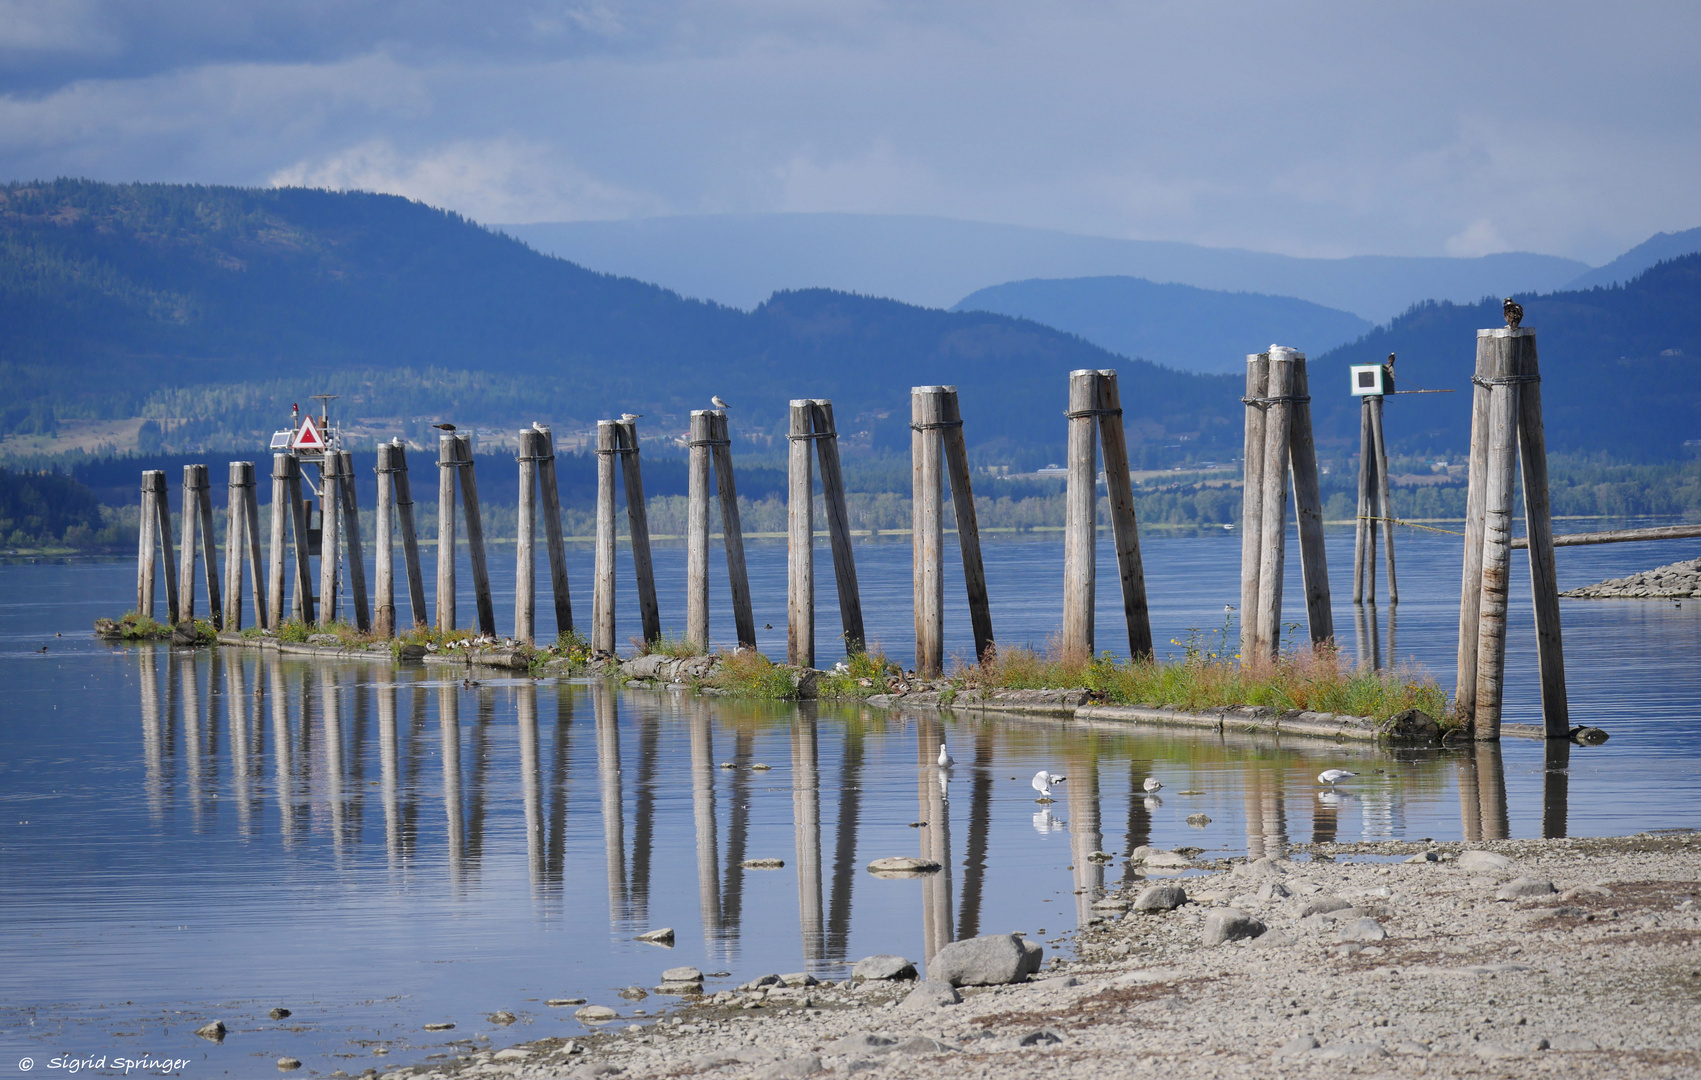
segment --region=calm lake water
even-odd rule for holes
[[[125,559],[0,564],[0,1074],[59,1056],[191,1058],[186,1075],[256,1075],[285,1053],[325,1074],[580,1030],[549,998],[586,997],[640,1020],[667,1000],[622,1001],[613,992],[683,963],[730,974],[710,987],[801,969],[838,979],[859,956],[893,951],[923,962],[942,942],[979,933],[1021,931],[1053,941],[1085,919],[1096,890],[1133,872],[1086,861],[1087,852],[1195,845],[1214,855],[1267,852],[1310,840],[1616,834],[1701,823],[1701,602],[1563,602],[1572,717],[1612,732],[1606,746],[1552,753],[1529,740],[1461,751],[1388,751],[1305,740],[1238,739],[1156,731],[1115,732],[832,706],[789,708],[506,678],[467,688],[431,669],[267,659],[253,652],[105,646],[87,636],[91,621],[133,602],[134,564]],[[1405,532],[1399,539],[1402,604],[1376,613],[1377,645],[1452,687],[1459,553],[1454,536]],[[1156,639],[1213,638],[1238,596],[1238,534],[1144,538]],[[986,568],[1000,642],[1045,644],[1060,619],[1061,541],[1052,537],[989,541]],[[857,546],[869,635],[903,660],[912,634],[907,541]],[[1562,588],[1695,556],[1694,541],[1561,549]],[[1507,719],[1539,722],[1525,564],[1518,554]],[[784,646],[784,545],[754,543],[749,554],[763,648],[777,656]],[[1100,543],[1099,647],[1126,651],[1108,541]],[[683,549],[656,551],[665,629],[683,626]],[[881,880],[864,871],[872,858],[923,853],[947,867],[929,880]],[[948,649],[971,650],[958,566],[948,578]],[[500,626],[511,626],[512,547],[493,550]],[[829,586],[820,594],[818,663],[833,662],[838,618]],[[1027,780],[1041,766],[1069,776],[1057,804],[1038,806]],[[1349,588],[1351,531],[1328,537],[1337,598]],[[589,614],[589,550],[574,548],[571,572],[580,618]],[[1317,792],[1314,774],[1335,765],[1363,774],[1337,796]],[[1356,642],[1352,606],[1335,605],[1340,640],[1368,652],[1369,621]],[[622,567],[621,637],[637,633],[629,569]],[[660,925],[676,929],[672,951],[631,940]],[[713,602],[716,633],[731,630],[724,579]],[[232,1029],[221,1046],[192,1035],[211,1018]],[[930,764],[943,740],[959,763],[946,775]],[[744,869],[745,859],[784,859],[783,870]],[[1164,781],[1161,801],[1138,790],[1148,775]],[[508,1029],[485,1020],[497,1008],[521,1018]],[[1297,560],[1290,560],[1289,604],[1298,605]]]

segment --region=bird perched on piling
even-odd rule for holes
[[[1524,312],[1521,305],[1514,301],[1510,296],[1503,300],[1503,314],[1508,328],[1519,328]]]
[[[628,423],[642,417],[644,414],[635,414],[629,412],[621,414],[621,421]]]
[[[434,428],[446,432],[452,432],[458,429],[454,423],[438,423],[431,425]]]
[[[955,764],[954,758],[949,754],[945,743],[941,743],[939,749],[937,761],[938,766],[942,768],[949,768]]]
[[[1340,769],[1328,769],[1319,774],[1317,779],[1318,783],[1329,785],[1331,788],[1340,781],[1358,775],[1353,772]]]
[[[1051,785],[1063,782],[1068,778],[1064,776],[1052,774],[1045,770],[1040,770],[1034,775],[1031,786],[1041,794],[1042,799],[1049,800],[1051,795]]]
[[[725,410],[730,407],[720,396],[716,395],[711,398],[712,405],[718,409]]]
[[[1163,786],[1162,782],[1153,777],[1149,777],[1144,781],[1143,788],[1146,792],[1158,792]]]

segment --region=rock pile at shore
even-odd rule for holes
[[[1561,592],[1562,596],[1572,598],[1587,598],[1682,599],[1701,596],[1701,558],[1671,564],[1619,579],[1612,579],[1588,586]]]
[[[401,1071],[423,1077],[646,1079],[701,1075],[731,1080],[870,1075],[955,1080],[964,1077],[1193,1077],[1370,1074],[1525,1078],[1604,1075],[1630,1079],[1701,1076],[1701,833],[1607,840],[1501,841],[1475,845],[1412,843],[1310,846],[1300,860],[1273,858],[1192,864],[1206,872],[1150,903],[1152,880],[1133,876],[1092,898],[1087,926],[1076,933],[1076,954],[1028,977],[1009,936],[968,948],[993,985],[950,979],[893,955],[867,959],[841,984],[777,975],[718,990],[712,985],[666,1017],[625,1015],[577,1038],[552,1038]]]

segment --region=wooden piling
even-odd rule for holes
[[[713,465],[720,505],[723,537],[727,560],[737,639],[740,647],[754,649],[756,644],[753,610],[744,551],[740,517],[732,459],[727,417],[725,411],[717,410],[711,414],[710,428],[712,443]]]
[[[395,507],[402,540],[405,573],[409,590],[411,625],[424,626],[430,622],[423,585],[422,566],[419,552],[406,449],[399,438],[392,442],[391,463],[394,470],[391,476],[395,491]]]
[[[471,434],[456,436],[456,451],[460,464],[459,479],[469,552],[469,560],[473,575],[476,608],[480,633],[494,638],[496,631],[495,616],[482,528],[482,520],[471,445]]]
[[[385,638],[395,637],[396,629],[394,583],[393,521],[393,490],[391,478],[394,472],[393,457],[394,445],[385,443],[376,448],[375,472],[377,483],[375,514],[375,632]]]
[[[831,400],[815,398],[811,404],[811,415],[820,474],[841,618],[841,636],[848,655],[865,650],[865,632],[850,532],[850,521],[837,443],[836,427]]]
[[[566,563],[563,531],[552,429],[534,424],[538,439],[538,475],[541,490],[547,552],[549,561],[557,634],[569,632],[574,628]]]
[[[311,576],[308,516],[303,496],[303,477],[300,459],[289,455],[287,487],[294,541],[294,578],[293,613],[295,618],[307,626],[315,623],[315,601]]]
[[[145,470],[142,474],[139,509],[137,591],[136,609],[139,616],[152,619],[155,608],[155,583],[157,571],[157,556],[158,532],[155,481],[156,470]],[[163,472],[158,475],[163,481]]]
[[[1072,656],[1092,657],[1094,649],[1094,632],[1097,448],[1095,442],[1094,419],[1097,406],[1097,370],[1084,370],[1070,372],[1068,413],[1063,636],[1063,651]]]
[[[1154,654],[1137,521],[1116,370],[1098,371],[1096,403],[1114,546],[1116,554],[1131,658],[1149,658]]]
[[[173,625],[180,620],[180,596],[175,544],[169,504],[168,488],[164,471],[154,471],[154,489],[155,531],[158,541],[166,594],[166,610]]]
[[[635,420],[621,422],[618,429],[620,439],[622,468],[643,638],[645,642],[656,642],[661,636],[658,600],[656,592],[647,515],[647,506],[641,470],[640,447]]]
[[[234,632],[242,629],[243,589],[243,559],[245,554],[247,534],[243,496],[245,482],[252,485],[252,464],[245,462],[228,462],[227,514],[223,590],[222,628]]]
[[[1521,377],[1518,431],[1527,545],[1529,558],[1545,736],[1549,740],[1568,740],[1570,729],[1551,514],[1536,341],[1533,329],[1520,328],[1517,373]]]
[[[1364,396],[1359,399],[1361,403],[1360,426],[1360,450],[1358,476],[1353,579],[1353,604],[1363,604],[1369,594],[1370,601],[1374,602],[1375,579],[1373,573],[1367,573],[1367,566],[1371,558],[1369,554],[1374,544],[1374,501],[1371,494],[1374,481],[1374,443],[1370,423],[1370,397]]]
[[[1259,653],[1256,643],[1260,560],[1262,548],[1262,508],[1265,414],[1263,400],[1267,395],[1269,356],[1265,354],[1248,354],[1245,389],[1245,418],[1243,452],[1243,491],[1240,626],[1240,655],[1245,663]]]
[[[709,645],[709,593],[708,566],[710,526],[711,414],[706,410],[693,410],[689,422],[686,593],[685,642],[706,652]]]
[[[286,543],[289,524],[290,502],[289,475],[293,457],[287,453],[273,454],[271,478],[272,482],[270,512],[270,547],[268,555],[267,598],[267,627],[275,631],[282,623],[284,616],[284,592],[286,572]]]
[[[1380,520],[1387,578],[1389,604],[1398,604],[1398,593],[1394,549],[1394,527],[1391,496],[1391,482],[1383,426],[1383,408],[1385,399],[1381,396],[1372,396],[1369,415],[1376,468],[1377,492],[1377,516]]]
[[[1479,740],[1498,740],[1501,719],[1510,565],[1510,547],[1515,471],[1517,463],[1517,427],[1519,404],[1517,338],[1508,333],[1498,335],[1490,379],[1489,422],[1482,534],[1482,581],[1478,632],[1475,716],[1475,737]]]
[[[941,403],[941,432],[946,468],[952,493],[977,662],[989,662],[994,656],[995,644],[968,459],[958,394],[955,386],[946,386]]]
[[[537,487],[538,437],[536,431],[524,430],[519,433],[517,526],[514,616],[513,638],[529,644],[535,642],[535,614],[536,592],[535,567],[535,521],[537,502]]]
[[[181,542],[178,581],[179,606],[173,617],[173,622],[192,621],[195,613],[196,531],[199,518],[199,490],[195,481],[196,465],[184,465],[183,470],[182,495],[180,520]]]
[[[942,673],[943,649],[943,595],[942,446],[939,434],[943,388],[936,386],[911,387],[912,465],[912,583],[915,638],[915,672],[922,677],[937,677]]]
[[[1323,506],[1309,404],[1309,386],[1305,354],[1294,352],[1294,383],[1289,460],[1291,471],[1310,641],[1313,646],[1328,644],[1334,637],[1331,594],[1327,568],[1323,521]]]
[[[208,618],[216,629],[222,629],[223,619],[220,574],[214,526],[214,510],[211,502],[209,469],[205,464],[193,465],[197,500],[196,512],[198,517],[204,580],[209,601]]]
[[[604,420],[597,423],[597,442],[596,446],[598,478],[596,532],[593,585],[592,650],[597,653],[613,654],[615,650],[615,567],[616,545],[615,510],[615,459],[619,452],[618,421]]]
[[[1286,516],[1289,472],[1288,461],[1292,430],[1292,401],[1296,363],[1294,350],[1273,346],[1270,351],[1261,500],[1262,520],[1260,541],[1256,644],[1258,658],[1273,659],[1279,654],[1281,629],[1281,606],[1284,577]]]
[[[812,432],[812,402],[808,399],[792,399],[789,404],[788,459],[788,634],[787,663],[804,667],[814,667],[813,483],[811,446]]]
[[[322,454],[320,465],[321,536],[320,542],[319,593],[319,622],[325,626],[336,622],[340,614],[340,562],[342,505],[341,490],[340,460],[335,451],[327,450]]]
[[[439,492],[435,622],[439,632],[456,629],[456,532],[455,481],[458,470],[458,441],[452,432],[444,432],[439,439]]]
[[[1496,330],[1479,330],[1477,335],[1469,458],[1465,530],[1462,565],[1461,596],[1454,709],[1456,717],[1468,723],[1475,714],[1482,576],[1484,510],[1486,503],[1486,480],[1488,464],[1490,392],[1486,380],[1494,370],[1497,347]]]
[[[354,608],[356,628],[363,633],[372,630],[371,612],[367,590],[357,494],[354,478],[352,453],[348,451],[337,451],[341,493],[341,502],[348,567],[348,583]]]
[[[243,463],[245,477],[242,494],[249,577],[256,626],[262,629],[271,629],[272,625],[268,619],[267,588],[264,573],[265,563],[261,544],[257,492],[256,471],[253,463]]]

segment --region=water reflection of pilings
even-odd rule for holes
[[[848,958],[851,902],[856,874],[856,847],[860,821],[860,799],[865,750],[864,742],[866,715],[849,722],[844,730],[839,779],[832,881],[828,911],[826,955],[841,962]]]
[[[566,857],[567,795],[571,766],[571,746],[573,707],[570,692],[563,686],[556,694],[556,718],[553,742],[553,769],[550,787],[550,807],[548,851],[546,859],[546,879],[552,888],[559,889],[563,882]]]
[[[813,702],[801,704],[791,722],[791,749],[793,788],[794,827],[802,953],[807,966],[814,966],[824,957],[824,946],[819,779],[818,772],[817,715]]]
[[[751,761],[753,735],[748,727],[742,726],[735,731],[733,761],[739,766],[733,773],[730,797],[731,803],[722,908],[729,957],[734,955],[740,931],[742,911],[743,862],[747,856],[750,822],[750,787],[754,773],[747,767]]]
[[[164,737],[162,721],[162,690],[157,669],[156,650],[148,648],[139,650],[139,675],[141,695],[140,699],[144,756],[144,786],[150,817],[156,826],[163,822],[168,791],[165,772]]]
[[[201,726],[202,718],[200,706],[199,683],[193,652],[186,652],[178,658],[178,679],[184,750],[186,794],[190,809],[194,832],[202,832],[202,794],[203,788]]]
[[[1161,805],[1161,800],[1157,795],[1144,792],[1144,781],[1153,774],[1150,760],[1130,759],[1129,767],[1128,807],[1124,854],[1132,854],[1136,848],[1150,845],[1152,832],[1152,811]],[[1123,882],[1130,882],[1141,876],[1138,863],[1129,860],[1123,866]]]
[[[924,934],[924,960],[929,963],[940,948],[954,940],[952,901],[952,863],[950,855],[950,831],[947,770],[937,767],[938,750],[942,740],[942,729],[937,715],[920,719],[917,724],[917,766],[920,821],[926,824],[920,831],[921,857],[938,863],[941,869],[922,878]]]
[[[981,727],[975,730],[975,746],[970,777],[969,820],[964,863],[964,874],[956,930],[959,938],[966,939],[978,936],[990,832],[994,758],[994,741],[989,728]]]
[[[1543,836],[1550,839],[1567,837],[1568,824],[1568,786],[1571,743],[1566,739],[1545,739],[1543,791]]]
[[[451,683],[437,687],[439,722],[440,755],[447,836],[449,882],[456,887],[463,883],[466,855],[466,842],[461,789],[461,756],[459,710],[459,688]]]
[[[378,674],[376,688],[379,740],[381,794],[384,813],[386,856],[391,871],[398,871],[403,864],[402,823],[399,795],[399,751],[397,721],[397,689],[394,671],[384,667]]]
[[[704,931],[706,954],[717,959],[727,959],[720,873],[716,800],[716,764],[713,751],[713,728],[707,701],[693,700],[689,707],[689,735],[700,916]]]
[[[527,682],[517,688],[516,707],[520,754],[521,785],[526,835],[528,875],[535,900],[544,882],[544,856],[545,848],[538,736],[536,683]]]
[[[1068,778],[1064,785],[1067,792],[1071,854],[1078,927],[1087,927],[1092,917],[1092,905],[1102,894],[1104,883],[1104,863],[1093,856],[1102,850],[1103,840],[1100,804],[1100,788],[1096,741],[1083,741],[1076,744],[1069,755]]]
[[[646,709],[639,719],[639,751],[636,783],[632,862],[629,874],[630,885],[630,918],[637,923],[647,923],[655,831],[656,782],[660,739],[660,725],[653,711]]]
[[[1246,770],[1243,777],[1243,799],[1246,831],[1247,857],[1249,861],[1267,857],[1277,859],[1285,857],[1289,840],[1286,816],[1283,773],[1266,762],[1258,761]]]
[[[1473,743],[1465,749],[1460,759],[1460,781],[1459,785],[1463,834],[1466,841],[1505,839],[1509,834],[1508,811],[1500,744],[1486,741]]]
[[[260,751],[256,744],[259,731],[254,723],[259,713],[259,705],[248,693],[244,657],[240,656],[224,666],[224,686],[232,763],[232,793],[235,800],[239,835],[247,839],[254,834],[253,782]]]
[[[344,749],[341,709],[340,688],[334,669],[314,669],[308,674],[309,681],[317,675],[322,723],[322,736],[325,748],[325,770],[326,798],[330,816],[333,850],[340,854],[343,847],[345,834]]]

